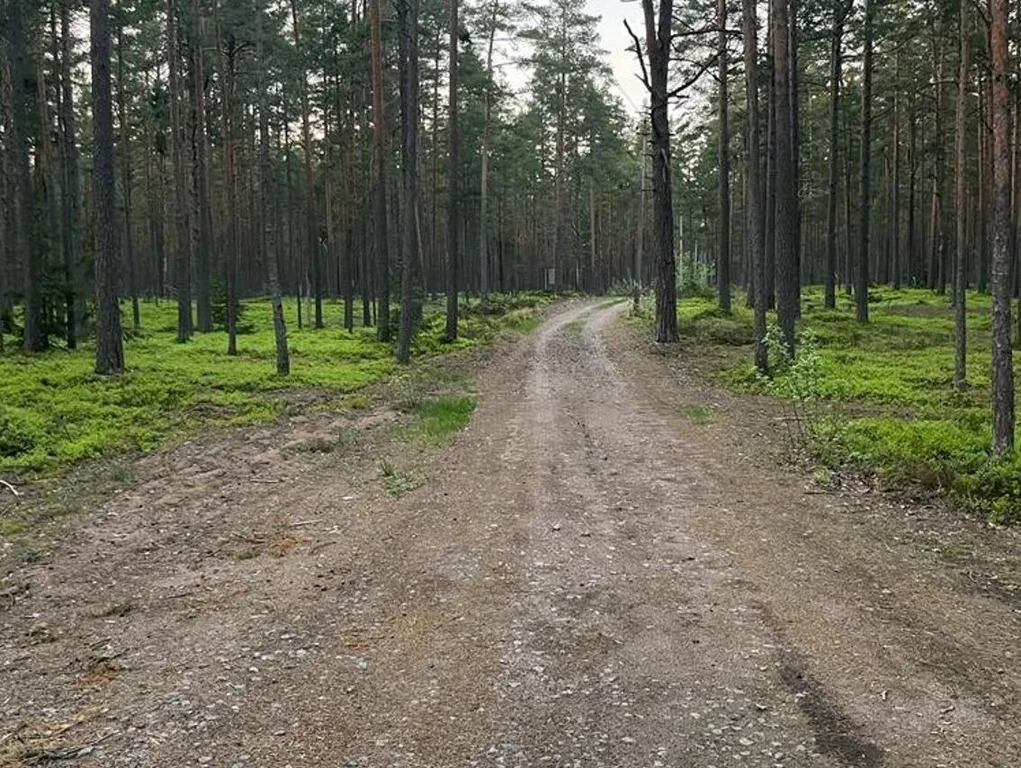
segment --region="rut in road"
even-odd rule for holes
[[[478,376],[481,404],[468,429],[435,457],[425,486],[397,501],[355,480],[373,472],[372,456],[301,467],[275,464],[280,483],[255,487],[248,469],[196,470],[198,479],[157,502],[145,482],[67,527],[48,563],[26,566],[22,577],[34,586],[17,610],[49,623],[47,643],[21,630],[12,614],[0,614],[1,723],[45,712],[66,723],[82,712],[98,712],[73,727],[77,744],[97,744],[92,760],[110,766],[572,766],[618,768],[637,766],[1011,766],[1021,764],[1021,677],[1014,654],[1021,616],[1007,604],[961,586],[934,564],[895,553],[867,536],[851,508],[806,491],[799,477],[753,458],[760,447],[731,421],[697,425],[682,416],[681,401],[692,396],[665,362],[640,350],[619,321],[626,305],[585,301],[558,310],[532,338],[517,342]],[[283,510],[295,510],[301,528],[284,557],[240,560],[222,553],[240,531],[265,525]],[[105,679],[79,674],[83,656],[115,646]],[[101,609],[123,599],[135,606],[121,617]],[[258,462],[256,441],[230,453]]]

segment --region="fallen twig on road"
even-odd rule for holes
[[[0,486],[6,488],[16,497],[20,498],[23,494],[16,489],[13,485],[6,481],[0,478]]]

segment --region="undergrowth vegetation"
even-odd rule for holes
[[[846,469],[873,474],[888,485],[944,492],[953,503],[988,514],[994,522],[1021,523],[1021,455],[998,461],[990,459],[990,297],[974,293],[968,295],[968,388],[958,393],[951,387],[954,364],[954,321],[949,299],[926,290],[880,290],[871,295],[870,324],[857,324],[850,297],[840,295],[837,310],[824,309],[820,288],[804,290],[799,352],[795,361],[784,360],[774,334],[768,337],[773,367],[770,377],[759,376],[751,362],[754,339],[751,310],[736,300],[731,315],[720,314],[713,297],[693,296],[678,302],[681,338],[696,343],[723,382],[738,390],[770,393],[785,400],[792,412],[790,430],[799,430],[818,461],[830,470]]]
[[[127,373],[112,378],[93,374],[94,349],[86,342],[74,353],[58,347],[37,356],[22,353],[9,335],[0,362],[0,476],[13,480],[58,470],[79,461],[134,450],[146,451],[204,428],[269,420],[311,403],[326,407],[356,406],[362,396],[354,393],[370,384],[390,378],[395,371],[392,344],[376,342],[374,328],[357,327],[350,334],[338,326],[342,308],[331,302],[325,308],[328,328],[296,330],[294,302],[287,305],[292,374],[287,378],[275,375],[275,352],[269,301],[246,301],[245,319],[250,331],[239,337],[237,357],[226,356],[226,335],[221,330],[197,335],[187,344],[176,344],[176,304],[147,302],[142,305],[142,331],[125,334]],[[476,301],[463,307],[459,338],[452,342],[445,340],[441,305],[427,305],[422,330],[417,334],[413,350],[416,360],[471,347],[491,338],[501,329],[530,330],[539,322],[538,306],[551,300],[541,293],[493,297],[485,308]],[[448,413],[423,414],[423,422],[441,431],[462,418],[465,404],[455,404]]]

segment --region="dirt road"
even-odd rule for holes
[[[590,302],[569,306],[484,369],[477,382],[482,401],[469,429],[431,461],[424,486],[396,501],[372,483],[374,451],[319,459],[276,449],[281,433],[256,431],[218,456],[217,445],[155,459],[146,478],[93,513],[68,521],[45,561],[17,567],[3,582],[13,596],[0,609],[0,762],[19,744],[79,755],[82,763],[115,766],[636,766],[1021,766],[1021,615],[1017,604],[970,587],[936,563],[874,537],[876,509],[806,488],[805,480],[752,458],[759,450],[724,404],[713,419],[685,418],[682,406],[706,395],[687,390],[665,361],[636,350],[615,323],[622,306]],[[337,429],[337,423],[304,422],[287,430]]]

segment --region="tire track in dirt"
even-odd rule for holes
[[[350,457],[279,456],[265,446],[317,436],[314,422],[246,433],[242,446],[213,444],[165,461],[177,484],[144,483],[65,526],[49,562],[25,566],[17,574],[32,590],[0,619],[0,723],[58,723],[91,712],[60,738],[96,746],[91,761],[109,766],[287,766],[583,766],[587,768],[769,766],[1004,766],[1021,764],[1018,670],[1010,660],[1019,621],[1001,603],[956,589],[932,564],[902,560],[867,538],[822,497],[805,494],[796,476],[737,457],[756,448],[726,421],[698,426],[681,416],[680,402],[693,396],[663,362],[639,352],[615,322],[624,306],[589,301],[569,304],[479,372],[481,403],[468,429],[430,461],[424,486],[400,499],[388,498],[374,481],[375,463],[402,447],[379,437]],[[212,459],[221,447],[273,468],[269,486],[253,486],[249,469]],[[277,557],[239,558],[237,547],[269,537],[294,539]],[[106,653],[110,677],[82,677]]]

